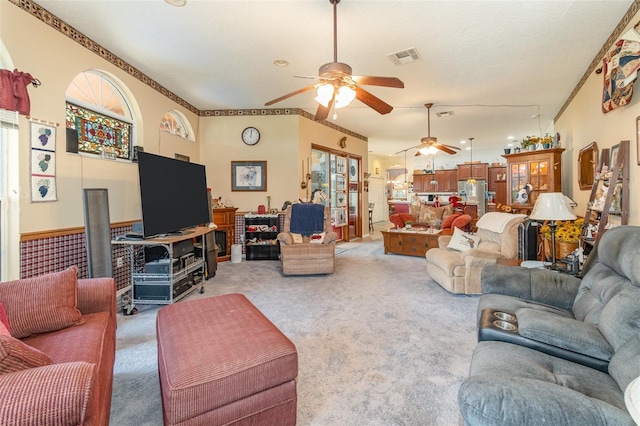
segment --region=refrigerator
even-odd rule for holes
[[[487,184],[486,180],[477,180],[474,184],[469,183],[465,180],[460,180],[458,183],[458,196],[463,200],[461,201],[470,204],[477,204],[478,208],[478,218],[485,214],[487,206]]]

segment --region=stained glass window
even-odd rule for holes
[[[76,130],[78,137],[78,151],[102,156],[113,159],[115,158],[126,159],[130,159],[130,146],[131,124],[69,103],[67,103],[66,116],[67,128],[71,128]]]
[[[164,131],[183,138],[192,141],[190,137],[189,128],[187,124],[181,115],[181,114],[176,111],[168,111],[163,117],[160,124],[160,130]]]
[[[132,148],[133,118],[127,100],[123,93],[114,82],[98,71],[91,70],[80,73],[73,79],[66,92],[66,128],[76,135],[78,141],[77,152],[99,155],[110,159],[131,159]]]

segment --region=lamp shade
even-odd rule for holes
[[[568,207],[564,194],[558,192],[553,193],[541,193],[538,197],[529,218],[535,220],[572,220],[576,219],[576,216]]]
[[[629,384],[626,389],[624,394],[626,407],[629,413],[633,419],[637,424],[640,424],[640,377],[638,377]]]

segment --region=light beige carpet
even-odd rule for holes
[[[243,293],[295,343],[299,353],[298,399],[298,425],[460,425],[461,421],[456,401],[458,387],[467,375],[472,351],[476,344],[475,323],[477,297],[454,295],[447,292],[428,277],[424,258],[383,254],[382,240],[367,239],[359,243],[348,243],[351,247],[336,256],[336,273],[325,276],[288,277],[281,275],[279,261],[245,261],[235,264],[228,262],[220,264],[217,275],[206,283],[206,294],[194,294],[187,299],[213,296],[231,292]],[[111,425],[162,425],[161,403],[158,383],[155,332],[155,319],[158,306],[140,306],[138,315],[119,318]]]

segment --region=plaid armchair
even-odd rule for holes
[[[304,275],[333,273],[335,269],[335,244],[338,237],[336,233],[331,230],[331,218],[329,206],[319,210],[322,216],[323,229],[319,232],[311,232],[307,235],[291,233],[292,221],[296,230],[296,214],[300,214],[294,205],[289,205],[285,211],[285,219],[283,229],[277,236],[280,246],[280,259],[284,275]],[[322,242],[312,242],[312,240],[318,241]],[[316,239],[318,235],[322,236]]]

